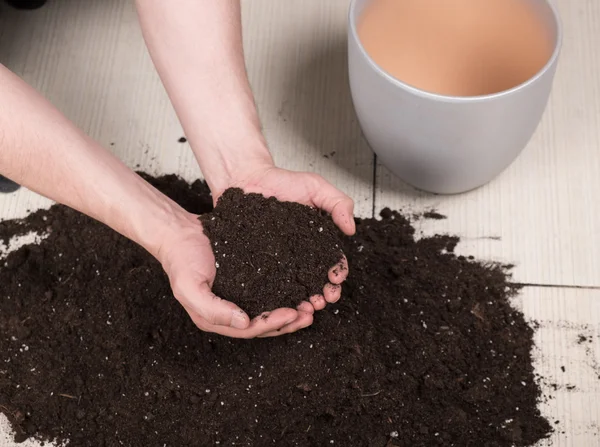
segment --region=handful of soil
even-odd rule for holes
[[[245,194],[241,189],[231,188],[224,192],[213,211],[200,217],[205,233],[211,242],[216,260],[217,273],[212,292],[220,297],[236,303],[252,317],[282,307],[295,307],[312,296],[323,293],[323,288],[328,282],[328,271],[342,260],[340,234],[329,216],[316,209],[293,202],[282,202],[272,197],[266,198],[259,194]]]

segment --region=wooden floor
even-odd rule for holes
[[[564,27],[563,50],[550,105],[534,138],[516,162],[493,183],[467,194],[449,197],[424,194],[409,188],[380,165],[363,139],[352,108],[346,77],[346,21],[348,0],[244,0],[245,43],[248,69],[268,141],[278,164],[287,169],[317,171],[355,198],[359,216],[371,216],[384,206],[413,210],[436,208],[449,219],[423,223],[423,233],[446,232],[461,235],[460,252],[485,259],[516,263],[515,280],[527,285],[517,303],[528,317],[541,323],[536,335],[536,367],[547,383],[559,384],[556,391],[544,385],[545,391],[555,397],[543,405],[545,415],[561,422],[550,443],[557,447],[600,446],[600,106],[600,3],[596,0],[556,0]],[[119,0],[52,0],[41,10],[25,13],[0,7],[0,60],[39,90],[78,125],[129,164],[152,173],[177,173],[190,180],[201,175],[187,145],[176,142],[183,133],[146,51],[132,3]],[[50,205],[48,201],[25,190],[9,196],[0,196],[0,219],[24,216],[28,210]],[[0,447],[11,446],[5,422],[0,421]],[[580,334],[592,338],[592,343],[578,344]]]

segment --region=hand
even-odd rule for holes
[[[268,197],[272,196],[282,201],[291,201],[318,208],[330,213],[335,224],[347,235],[353,235],[355,231],[355,225],[353,213],[354,204],[352,199],[334,187],[320,176],[312,173],[295,172],[277,168],[268,164],[244,175],[239,174],[235,177],[243,179],[216,191],[213,195],[215,203],[227,187],[239,187],[247,193],[258,193]],[[341,295],[341,284],[346,278],[348,274],[348,264],[345,256],[339,264],[329,270],[329,279],[330,283],[325,285],[322,295],[317,295],[310,298],[310,302],[303,302],[298,308],[298,319],[291,324],[281,329],[280,333],[292,332],[311,324],[314,310],[322,310],[327,304],[337,302]]]
[[[191,213],[183,218],[179,218],[176,230],[167,232],[156,255],[169,277],[174,295],[186,310],[194,322],[201,330],[236,338],[250,338],[276,336],[294,332],[312,324],[314,310],[324,309],[326,302],[336,302],[341,296],[341,284],[348,275],[348,267],[345,258],[328,272],[330,283],[325,285],[323,295],[311,297],[310,302],[302,302],[297,309],[281,308],[265,313],[251,321],[246,313],[233,303],[222,299],[212,293],[211,288],[216,274],[215,259],[210,242],[203,232],[201,222]],[[232,186],[240,187],[247,192],[261,193],[267,196],[275,196],[281,200],[297,202],[321,208],[332,213],[334,221],[346,234],[352,234],[355,230],[352,214],[354,204],[351,200],[320,177],[313,174],[296,173],[274,168],[263,171],[257,171],[245,180]],[[287,191],[282,194],[275,194],[276,189]],[[216,201],[223,190],[214,195]]]

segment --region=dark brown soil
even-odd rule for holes
[[[235,302],[252,317],[282,307],[295,307],[312,296],[323,293],[323,288],[328,281],[328,271],[342,260],[340,235],[330,217],[324,216],[319,210],[291,202],[283,202],[257,194],[244,194],[241,189],[229,189],[220,197],[215,210],[201,217],[205,233],[211,241],[216,260],[217,272],[212,291],[222,298]]]
[[[140,248],[98,223],[64,207],[56,206],[49,211],[35,212],[24,223],[0,222],[0,234],[15,234],[27,229],[50,233],[39,246],[26,246],[10,254],[0,268],[0,410],[9,417],[20,441],[28,437],[70,439],[73,446],[316,446],[527,446],[548,435],[551,429],[536,407],[541,392],[534,378],[531,356],[533,330],[527,325],[521,313],[510,306],[509,299],[515,292],[503,267],[484,264],[446,253],[458,240],[444,236],[414,240],[411,224],[399,214],[385,211],[386,219],[358,221],[358,235],[343,242],[352,269],[341,301],[318,313],[312,326],[293,335],[269,339],[239,341],[199,332],[172,296],[166,278],[157,262]],[[197,181],[192,188],[173,177],[157,182],[196,213],[209,211],[211,199],[205,186]]]

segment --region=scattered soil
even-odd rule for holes
[[[7,415],[17,433],[16,438],[69,439],[72,446],[328,446],[485,446],[489,447],[530,446],[552,431],[536,407],[541,393],[534,376],[531,355],[533,330],[508,300],[516,293],[503,266],[484,264],[446,252],[458,239],[444,236],[415,240],[413,227],[402,215],[386,210],[384,219],[357,220],[358,235],[342,240],[352,270],[341,301],[317,313],[314,325],[295,334],[272,339],[234,340],[198,331],[175,300],[159,264],[142,249],[93,220],[59,205],[34,213],[23,222],[0,222],[0,234],[18,234],[26,228],[50,235],[38,245],[25,246],[9,254],[0,270],[0,411]],[[211,199],[206,186],[198,181],[191,186],[172,177],[153,182],[196,213],[209,212]]]
[[[211,241],[216,260],[217,273],[213,288],[215,294],[236,303],[252,317],[282,307],[295,307],[312,296],[322,294],[324,286],[328,283],[328,271],[339,263],[338,268],[345,268],[340,262],[342,258],[340,235],[331,218],[324,215],[317,209],[291,202],[283,202],[257,194],[244,194],[241,189],[229,189],[222,195],[213,211],[201,217],[205,233]]]
[[[446,216],[439,213],[435,211],[428,211],[423,214],[424,219],[425,218],[428,219],[439,220],[443,220],[447,218]]]
[[[188,140],[184,137],[180,137],[178,140],[179,143],[186,143],[187,141]]]

